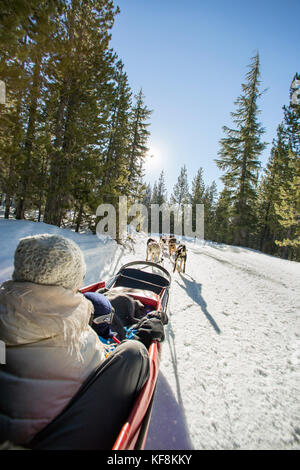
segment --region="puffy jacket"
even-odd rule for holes
[[[0,441],[9,440],[17,444],[26,445],[42,429],[62,411],[87,377],[104,359],[104,349],[96,334],[88,324],[94,306],[82,295],[61,287],[40,285],[27,282],[6,281],[0,288],[0,340],[4,342],[6,347],[6,363],[0,366]]]

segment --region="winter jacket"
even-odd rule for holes
[[[96,334],[88,324],[93,310],[92,304],[81,294],[59,286],[48,286],[25,282],[6,281],[0,288],[0,340],[6,344],[6,364],[0,366],[0,441],[9,440],[17,444],[26,445],[42,429],[62,411],[87,377],[104,359],[104,349]]]

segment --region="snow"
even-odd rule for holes
[[[300,288],[300,264],[272,257],[249,249],[201,241],[187,241],[188,254],[186,274],[172,273],[169,306],[169,323],[166,327],[166,338],[163,346],[160,370],[146,449],[300,449],[300,330],[299,326]],[[0,238],[2,249],[0,257],[0,283],[9,278],[13,270],[13,253],[20,237],[38,233],[60,233],[74,240],[83,251],[88,268],[85,285],[110,278],[126,262],[145,258],[147,235],[135,234],[135,246],[122,247],[106,237],[99,238],[91,234],[78,234],[70,230],[28,221],[0,220]],[[166,255],[164,263],[165,268],[172,271],[172,264]]]

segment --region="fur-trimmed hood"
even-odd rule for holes
[[[18,444],[25,444],[64,408],[91,372],[99,366],[105,357],[104,349],[96,334],[89,325],[89,319],[94,307],[82,294],[73,292],[60,286],[47,286],[26,282],[6,281],[0,288],[0,339],[6,344],[6,364],[0,366],[0,439],[9,440]]]
[[[80,344],[82,340],[81,335],[88,327],[90,317],[93,312],[93,305],[81,294],[59,286],[47,286],[26,282],[6,281],[0,288],[0,339],[8,346],[14,346],[36,342],[45,339],[52,338],[60,345],[65,344],[70,354],[75,350],[80,356]]]

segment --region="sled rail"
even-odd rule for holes
[[[123,265],[120,271],[121,272],[125,269],[129,268],[130,267],[136,267],[136,269],[142,270],[143,266],[146,267],[153,267],[163,272],[165,278],[169,281],[170,284],[171,280],[171,277],[169,272],[162,266],[156,263],[148,261],[144,261],[140,260],[142,261],[133,261]],[[141,266],[139,269],[138,266]]]
[[[150,369],[149,376],[138,397],[126,422],[123,426],[113,446],[112,450],[139,450],[144,448],[145,443],[150,422],[151,412],[151,406],[153,399],[158,374],[160,358],[160,351],[158,343],[155,340],[150,346],[149,351]]]
[[[106,283],[103,281],[102,281],[84,287],[80,289],[81,294],[82,293],[91,292],[96,292],[98,289],[105,288]]]

